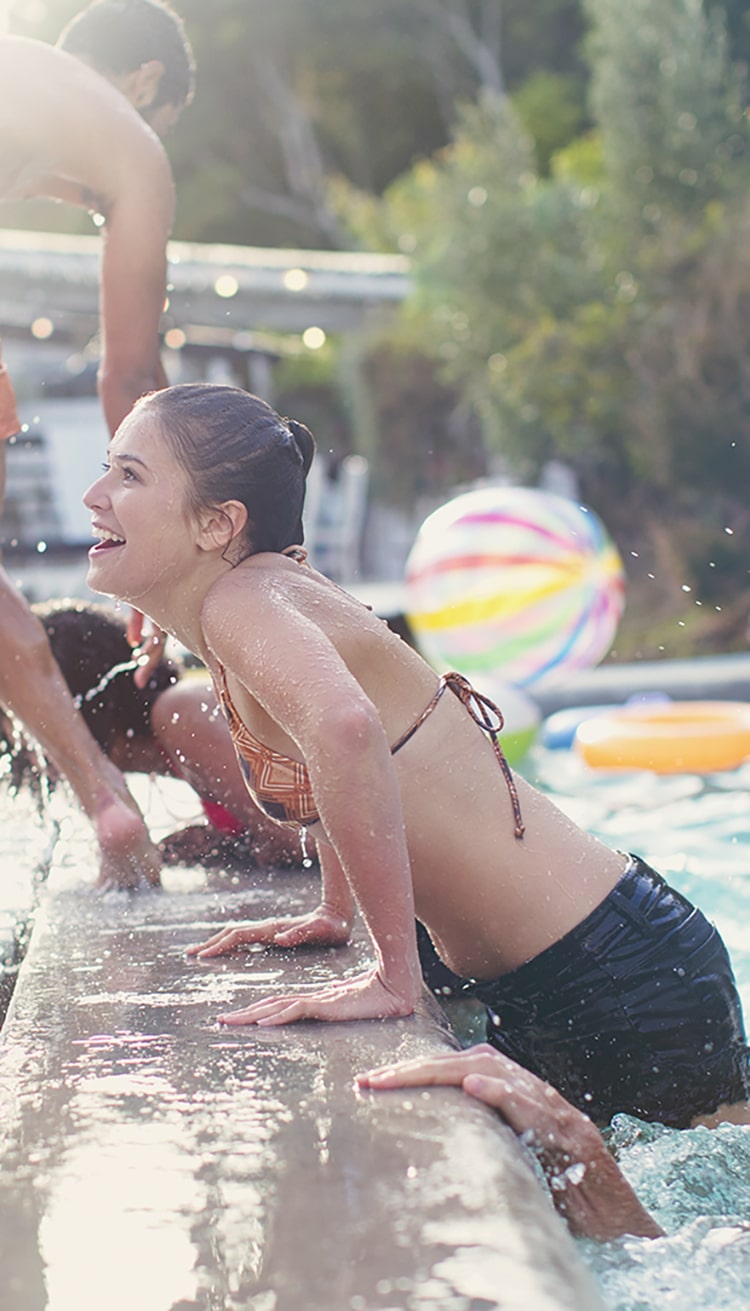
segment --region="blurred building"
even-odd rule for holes
[[[108,438],[96,393],[100,238],[0,230],[0,337],[17,393],[24,434],[9,447],[6,503],[0,527],[4,564],[32,600],[65,594],[85,595],[86,552],[90,543],[89,519],[80,495],[99,472]],[[408,263],[403,257],[351,252],[317,252],[171,243],[169,281],[162,327],[165,365],[171,382],[205,379],[233,382],[274,400],[274,365],[284,352],[317,349],[332,333],[350,340],[403,299],[408,289]],[[358,581],[369,488],[367,460],[352,454],[334,468],[320,455],[309,483],[306,534],[313,561],[330,576],[345,584]]]

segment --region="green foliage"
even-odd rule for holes
[[[601,137],[598,131],[592,130],[576,138],[556,153],[550,161],[550,173],[556,180],[589,189],[590,196],[598,200],[599,194],[606,183],[606,175],[601,143]]]
[[[585,123],[586,113],[582,80],[570,74],[556,74],[541,70],[530,74],[512,96],[513,105],[521,123],[534,141],[536,162],[540,174],[549,174],[551,158],[568,143],[575,139]]]
[[[617,197],[619,222],[655,228],[666,216],[690,220],[709,202],[731,193],[748,174],[748,135],[743,113],[743,90],[741,74],[728,63],[725,33],[718,10],[706,15],[701,0],[630,0],[626,6],[618,0],[584,0],[593,25],[589,45],[592,63],[591,104],[600,130],[609,184]]]
[[[378,437],[372,468],[375,492],[381,500],[412,513],[421,500],[431,509],[454,486],[481,476],[486,470],[486,455],[480,426],[472,412],[463,405],[457,392],[441,374],[438,360],[423,339],[418,321],[404,318],[397,329],[371,342],[364,363],[364,376]]]
[[[432,166],[423,164],[389,191],[387,198],[392,223],[403,232],[406,224],[414,257],[418,296],[448,328],[447,340],[466,345],[471,355],[486,361],[491,352],[504,349],[546,308],[555,312],[572,300],[586,298],[589,279],[581,258],[580,193],[565,185],[540,183],[533,165],[533,147],[506,100],[485,96],[479,104],[464,108],[454,143]]]
[[[728,40],[730,58],[735,63],[750,65],[750,10],[748,10],[747,0],[706,0],[706,8],[710,14],[716,13],[725,23]]]
[[[318,449],[335,463],[354,450],[355,443],[351,420],[339,382],[337,354],[329,345],[317,351],[304,350],[284,355],[274,369],[274,391],[273,402],[280,412],[300,419],[313,430]]]
[[[563,443],[558,423],[567,406],[548,406],[532,394],[543,386],[537,374],[525,381],[529,359],[546,354],[554,338],[559,349],[561,324],[602,294],[601,263],[589,212],[597,194],[568,179],[539,180],[533,168],[533,147],[506,100],[485,97],[479,105],[465,108],[453,145],[429,165],[423,162],[387,192],[385,206],[387,228],[402,248],[405,236],[413,253],[415,272],[415,311],[424,314],[426,333],[443,365],[444,373],[486,419],[489,441],[531,469]]]
[[[579,306],[568,318],[543,317],[506,356],[490,360],[483,410],[488,423],[516,465],[532,477],[549,458],[563,458],[579,470],[588,469],[588,482],[617,481],[622,490],[637,472],[623,450],[622,413],[631,380],[622,354],[629,327],[630,307],[609,305],[605,300],[591,300]]]
[[[503,39],[503,65],[508,88],[512,91],[521,86],[526,79],[540,69],[548,70],[552,73],[580,78],[582,86],[585,81],[585,68],[581,59],[581,44],[585,29],[585,22],[580,0],[497,0],[502,9]]]
[[[394,183],[367,220],[394,248],[412,251],[416,292],[408,312],[419,319],[445,379],[481,418],[485,440],[529,480],[551,456],[566,459],[580,475],[583,496],[600,511],[622,546],[653,560],[663,613],[684,611],[683,585],[693,583],[718,603],[747,581],[743,550],[750,518],[744,504],[750,469],[750,209],[748,194],[748,138],[740,72],[731,65],[717,11],[707,17],[697,0],[587,1],[592,27],[594,129],[551,156],[549,176],[540,179],[527,126],[534,126],[529,109],[523,126],[507,102],[486,97],[462,111],[450,146]],[[549,79],[539,82],[541,104],[549,92]]]

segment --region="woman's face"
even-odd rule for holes
[[[151,597],[168,598],[170,588],[184,579],[196,557],[196,519],[189,506],[187,478],[155,418],[145,406],[126,417],[111,442],[104,473],[86,492],[83,499],[92,516],[92,533],[99,539],[89,552],[88,583],[93,590],[131,603],[149,612],[144,602]]]

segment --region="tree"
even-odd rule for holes
[[[593,100],[600,129],[607,178],[609,250],[620,264],[619,284],[630,288],[633,309],[626,355],[632,383],[627,413],[627,438],[632,464],[646,480],[655,506],[669,506],[689,573],[705,573],[704,541],[695,523],[730,526],[745,516],[738,490],[750,471],[750,374],[748,370],[750,267],[745,251],[750,215],[747,199],[750,157],[742,70],[731,63],[719,8],[705,12],[697,0],[672,0],[654,7],[637,0],[625,11],[612,0],[586,0],[593,22]]]
[[[739,170],[746,181],[748,174],[748,141],[743,119],[744,89],[742,74],[729,63],[725,30],[718,8],[706,13],[701,0],[668,0],[655,6],[650,0],[633,0],[625,7],[616,0],[584,0],[592,25],[588,44],[592,64],[591,103],[601,135],[608,185],[616,199],[619,224],[633,224],[645,233],[666,222],[694,223],[709,203],[735,193]]]
[[[332,180],[342,179],[359,190],[377,196],[418,158],[429,156],[447,143],[461,102],[473,103],[484,89],[518,88],[529,72],[543,67],[571,79],[567,93],[582,104],[583,74],[577,47],[582,25],[579,0],[274,0],[223,0],[215,6],[200,0],[176,0],[198,57],[197,101],[185,114],[169,143],[179,194],[176,235],[185,239],[293,246],[339,246],[352,239],[342,228],[329,192]],[[12,0],[12,30],[51,41],[83,0]]]
[[[731,63],[718,12],[707,16],[696,0],[663,0],[658,6],[589,0],[595,131],[553,158],[548,179],[535,173],[532,147],[506,99],[489,97],[462,112],[452,145],[388,189],[382,206],[359,207],[369,229],[412,253],[417,291],[410,313],[419,312],[438,370],[482,419],[486,443],[511,460],[519,477],[532,480],[547,458],[560,454],[577,468],[584,498],[600,512],[623,546],[652,561],[666,610],[679,614],[686,604],[684,586],[704,586],[716,602],[745,584],[746,566],[736,545],[747,522],[744,491],[750,470],[750,283],[747,121],[743,115],[742,70]]]

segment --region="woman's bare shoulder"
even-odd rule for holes
[[[223,663],[227,663],[235,652],[242,650],[249,654],[262,650],[267,653],[270,643],[278,642],[284,645],[295,635],[310,637],[319,626],[310,616],[309,609],[297,588],[287,586],[278,577],[272,563],[268,566],[261,557],[251,557],[215,580],[207,592],[202,604],[200,618],[202,633],[209,650]]]

